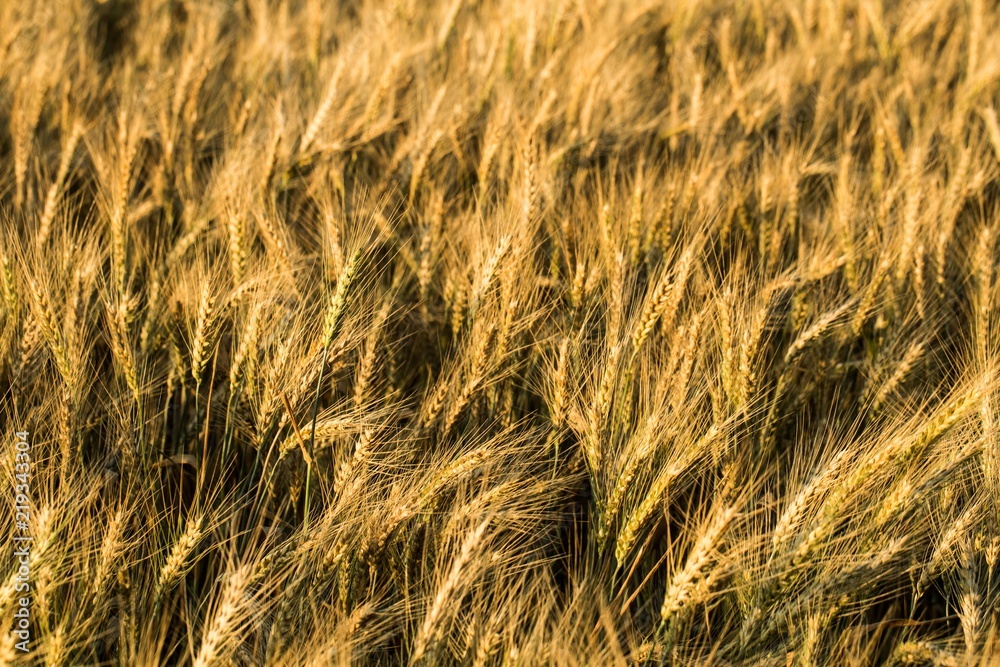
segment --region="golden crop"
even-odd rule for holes
[[[63,665],[988,665],[1000,663],[1000,317],[997,267],[1000,203],[1000,8],[985,0],[58,0],[0,0],[0,471],[0,537],[0,664]],[[6,631],[20,605],[14,546],[17,431],[30,432],[31,452],[30,652]]]

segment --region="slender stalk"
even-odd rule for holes
[[[309,461],[307,461],[307,471],[305,491],[304,526],[308,529],[309,521],[311,496],[310,495],[311,489],[312,463],[314,455],[314,447],[319,400],[327,362],[329,349],[329,345],[325,345],[323,349],[319,375],[317,380],[317,384],[313,402],[311,420],[311,431],[308,449],[309,457]]]

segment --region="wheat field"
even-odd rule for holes
[[[1000,289],[996,272],[1000,216],[1000,6],[984,0],[93,0],[0,0],[0,500],[0,665],[762,665],[1000,665]]]

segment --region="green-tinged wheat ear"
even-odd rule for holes
[[[172,547],[170,552],[159,572],[154,590],[154,605],[158,608],[162,603],[164,594],[176,584],[191,565],[190,559],[194,551],[204,534],[203,530],[204,516],[200,516],[188,518],[185,528]]]
[[[931,418],[913,441],[912,446],[903,449],[903,460],[909,461],[912,454],[933,443],[945,434],[966,417],[970,410],[979,405],[984,392],[984,386],[975,386],[962,392],[956,397],[951,400]]]
[[[350,288],[356,276],[357,266],[360,256],[360,250],[353,252],[346,262],[338,278],[336,288],[331,296],[324,315],[324,324],[320,344],[322,349],[327,349],[338,333],[346,312]]]
[[[210,283],[206,282],[202,288],[200,297],[191,349],[191,368],[192,378],[197,386],[201,385],[206,365],[211,355],[210,350],[215,322],[215,298]]]
[[[250,586],[266,581],[269,576],[273,574],[281,568],[288,566],[294,567],[294,562],[310,552],[315,546],[316,540],[311,540],[306,537],[308,533],[298,532],[276,547],[268,551],[254,566],[248,581]]]
[[[890,491],[883,500],[875,518],[876,525],[883,526],[900,512],[907,506],[912,506],[917,497],[912,483],[908,478],[904,478],[895,483]]]

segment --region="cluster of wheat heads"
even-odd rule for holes
[[[523,0],[362,1],[10,0],[0,3],[0,469],[0,535],[13,534],[15,431],[30,430],[33,449],[32,651],[22,657],[6,629],[17,603],[14,558],[2,557],[0,660],[40,665],[655,665],[971,665],[996,659],[1000,584],[1000,448],[996,261],[1000,218],[1000,10],[988,0],[623,1]]]

